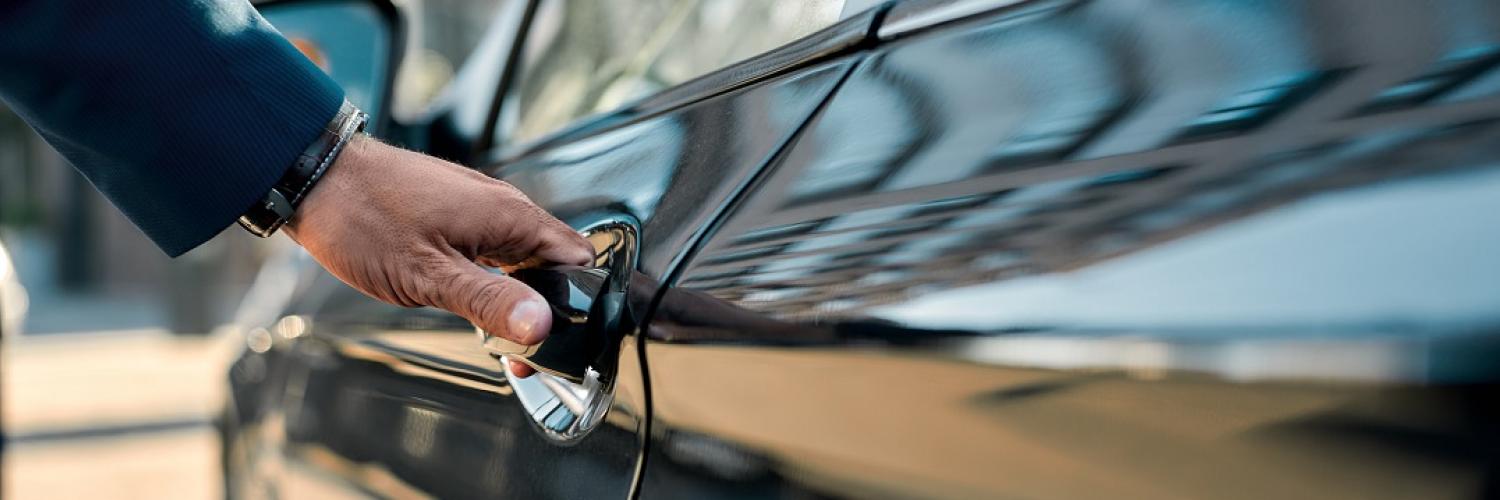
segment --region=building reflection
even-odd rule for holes
[[[1249,218],[1294,217],[1287,207],[1334,193],[1492,167],[1500,57],[1495,41],[1455,33],[1430,36],[1436,45],[1389,54],[1386,48],[1343,54],[1314,50],[1327,42],[1286,17],[1307,14],[1282,2],[1224,2],[1212,8],[1150,4],[1195,19],[1181,29],[1151,29],[1173,12],[1140,23],[1140,10],[1110,2],[1018,11],[1016,20],[958,34],[913,40],[866,59],[748,204],[740,208],[683,275],[682,285],[777,318],[856,318],[942,290],[1080,270],[1171,242],[1217,237],[1209,230]],[[1447,222],[1456,234],[1481,223],[1473,212]],[[1182,59],[1204,61],[1204,68],[1181,64]]]

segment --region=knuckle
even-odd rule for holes
[[[411,302],[421,305],[430,305],[445,308],[451,307],[448,291],[462,287],[463,276],[447,257],[420,251],[411,262],[411,266],[405,272],[401,271],[404,295],[414,298]]]
[[[424,245],[420,245],[410,251],[413,274],[421,278],[434,280],[450,278],[455,272],[451,260],[445,255]]]
[[[505,191],[513,197],[523,200],[527,200],[527,198],[523,191],[506,181],[497,179],[492,179],[496,186]]]

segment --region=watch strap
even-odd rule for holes
[[[363,130],[369,117],[346,100],[318,137],[300,154],[294,163],[262,199],[252,206],[238,219],[238,223],[252,234],[261,237],[269,237],[290,220],[296,209],[355,134]]]

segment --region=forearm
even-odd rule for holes
[[[337,111],[343,91],[304,58],[243,1],[192,0],[123,2],[107,0],[11,0],[0,3],[0,97],[45,137],[168,254],[177,256],[215,235],[266,193]]]

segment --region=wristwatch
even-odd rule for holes
[[[295,162],[262,199],[252,206],[238,219],[238,223],[251,233],[262,238],[271,236],[290,219],[307,194],[336,159],[343,148],[355,135],[363,131],[369,116],[345,100],[341,106],[338,113],[325,127],[320,136],[303,151]]]

